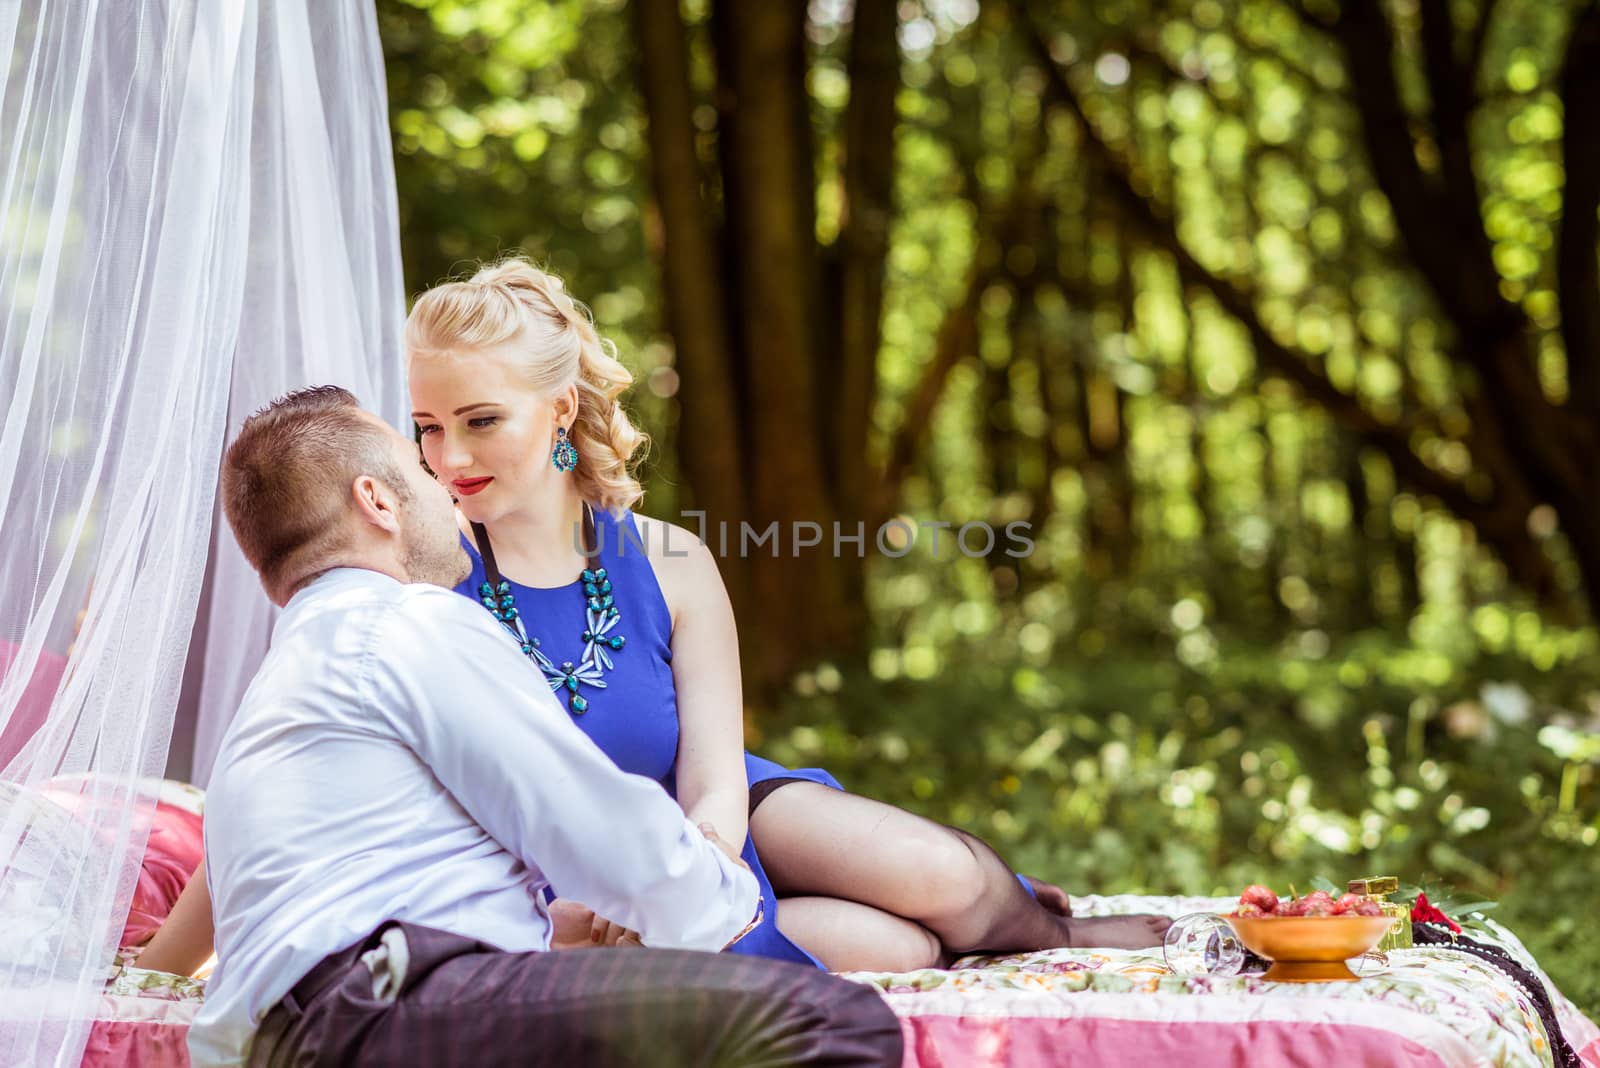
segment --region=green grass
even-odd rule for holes
[[[1500,901],[1496,917],[1515,929],[1570,998],[1600,1020],[1600,926],[1591,921],[1600,873],[1600,792],[1597,788],[1600,684],[1585,643],[1554,636],[1531,652],[1459,644],[1447,653],[1386,635],[1368,633],[1308,657],[1283,647],[1225,646],[1197,671],[1157,643],[1068,662],[1025,665],[976,649],[944,651],[944,671],[928,680],[886,679],[827,668],[808,676],[753,744],[766,755],[791,764],[827,766],[851,789],[976,832],[1000,848],[1015,866],[1078,892],[1234,893],[1252,881],[1275,887],[1383,873]]]

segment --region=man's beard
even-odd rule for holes
[[[451,590],[471,574],[471,562],[460,542],[459,535],[451,524],[447,541],[442,533],[437,537],[429,537],[426,533],[409,529],[405,533],[404,563],[409,581],[434,584]]]

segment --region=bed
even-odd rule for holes
[[[1525,995],[1500,970],[1440,948],[1393,952],[1387,964],[1354,984],[1289,985],[1264,982],[1258,978],[1178,979],[1168,975],[1156,953],[1064,950],[1001,957],[969,958],[947,971],[849,974],[848,978],[878,987],[901,1020],[907,1042],[905,1068],[953,1068],[957,1066],[1134,1065],[1176,1060],[1188,1068],[1232,1068],[1239,1065],[1367,1066],[1377,1068],[1548,1068],[1554,1064],[1549,1037]],[[203,994],[200,982],[124,968],[103,997],[84,1062],[85,1068],[177,1068],[188,1063],[182,1039]],[[1221,900],[1118,897],[1073,899],[1075,910],[1086,914],[1142,910],[1178,913],[1227,904]],[[1589,1066],[1600,1066],[1600,1030],[1550,986],[1567,1041]],[[1514,935],[1502,928],[1498,940],[1515,952],[1523,952]]]
[[[1387,1068],[1546,1068],[1554,1064],[1550,1039],[1529,998],[1503,971],[1461,953],[1437,947],[1391,952],[1385,965],[1364,964],[1360,983],[1280,984],[1249,977],[1183,979],[1168,974],[1158,951],[1061,950],[1001,957],[969,957],[950,969],[903,973],[851,973],[848,977],[878,987],[902,1021],[908,1044],[904,1068],[942,1068],[959,1065],[1141,1065],[1175,1061],[1187,1068],[1232,1068],[1237,1065],[1380,1066]],[[1074,897],[1074,912],[1085,916],[1151,910],[1170,915],[1230,909],[1233,898]],[[1600,1066],[1600,1031],[1539,973],[1553,1002],[1566,1040],[1586,1065]],[[1512,932],[1497,925],[1472,936],[1498,944],[1530,965],[1533,960]]]
[[[847,973],[847,978],[877,987],[901,1020],[907,1041],[905,1068],[951,1068],[955,1066],[1152,1065],[1169,1059],[1190,1068],[1254,1065],[1399,1068],[1557,1068],[1550,1036],[1527,996],[1504,972],[1467,955],[1436,947],[1392,952],[1384,965],[1366,964],[1360,983],[1300,985],[1268,983],[1256,977],[1178,979],[1167,972],[1157,951],[1063,950],[964,959],[951,969],[898,973]],[[183,1040],[203,996],[203,982],[137,969],[129,952],[120,957],[96,1013],[83,1063],[86,1068],[179,1068],[189,1063]],[[180,873],[198,863],[200,797],[189,788],[152,784],[160,803],[128,932],[130,942],[162,916],[181,886]],[[1600,1068],[1600,1030],[1555,990],[1511,931],[1492,924],[1486,937],[1530,965],[1546,987],[1566,1041],[1590,1068]],[[1233,899],[1123,896],[1073,898],[1074,913],[1082,915],[1151,911],[1172,915],[1229,909]]]

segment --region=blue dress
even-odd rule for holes
[[[571,718],[623,770],[657,780],[674,798],[679,722],[671,659],[671,616],[631,511],[617,518],[601,511],[595,513],[595,536],[599,557],[589,566],[606,569],[620,617],[612,633],[627,639],[622,649],[608,652],[614,666],[603,672],[604,690],[581,683],[579,692],[588,702],[587,710]],[[510,582],[527,632],[555,664],[581,663],[586,629],[585,596],[581,581],[548,590]],[[775,923],[776,897],[748,834],[741,854],[758,880],[763,904],[763,922],[731,948],[733,952],[822,966],[815,958],[781,934]],[[840,785],[828,772],[815,768],[790,769],[746,752],[745,769],[750,785],[776,778],[797,778],[841,789]],[[475,546],[463,537],[474,571],[456,590],[476,601],[486,572]],[[565,689],[557,694],[564,707],[569,704]]]

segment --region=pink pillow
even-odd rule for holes
[[[65,673],[66,659],[48,651],[41,651],[32,673],[9,720],[0,727],[0,769],[11,762],[45,722],[51,703]],[[16,642],[0,639],[0,678],[9,674],[20,650]]]
[[[199,815],[161,801],[156,806],[145,853],[128,917],[120,942],[122,946],[140,945],[152,937],[166,919],[188,881],[198,868],[203,856],[202,820]]]
[[[203,858],[202,815],[171,801],[155,799],[155,789],[143,785],[139,805],[148,807],[150,823],[148,837],[128,916],[119,943],[123,946],[143,945],[158,930]],[[57,779],[40,788],[46,797],[81,819],[95,819],[96,798],[71,780]],[[159,780],[144,781],[159,786]]]

